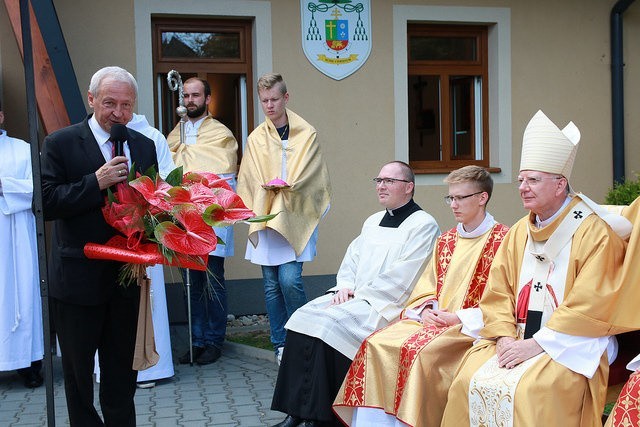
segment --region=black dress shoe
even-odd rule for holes
[[[193,356],[193,360],[196,361],[199,356],[205,351],[205,347],[201,347],[193,346],[192,348]],[[190,362],[190,352],[188,351],[183,355],[178,358],[180,364],[189,364]]]
[[[320,425],[320,423],[312,420],[303,420],[299,425],[298,423],[298,427],[319,427]]]
[[[27,388],[35,388],[40,387],[43,383],[44,382],[42,376],[37,372],[31,371],[24,375],[23,374],[24,386]]]
[[[301,425],[302,420],[299,418],[291,415],[287,415],[287,417],[281,422],[271,427],[296,427],[300,425]]]
[[[221,350],[214,346],[207,346],[204,351],[200,354],[196,360],[197,365],[206,365],[214,362],[218,360],[221,355]]]

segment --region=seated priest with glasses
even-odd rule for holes
[[[365,221],[360,234],[349,246],[337,274],[336,285],[328,290],[326,294],[304,305],[293,314],[286,325],[287,332],[285,348],[271,408],[289,414],[279,427],[329,425],[341,425],[330,407],[362,341],[377,329],[384,327],[399,316],[424,268],[425,262],[431,255],[436,238],[440,233],[436,221],[413,201],[414,176],[410,167],[403,162],[395,161],[384,165],[374,180],[379,202],[386,209],[372,215]]]

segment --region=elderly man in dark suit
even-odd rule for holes
[[[96,72],[92,78],[88,93],[88,104],[95,111],[82,122],[54,132],[45,139],[42,151],[42,185],[45,219],[54,221],[49,267],[51,314],[60,344],[69,417],[72,426],[135,426],[134,398],[137,372],[132,370],[140,289],[136,285],[122,286],[116,282],[121,263],[87,259],[82,252],[86,242],[104,243],[117,232],[105,222],[101,211],[107,188],[125,180],[130,166],[141,172],[158,163],[153,141],[129,128],[123,156],[112,155],[111,127],[116,124],[124,125],[131,120],[137,95],[137,83],[131,74],[119,67],[106,67]],[[93,382],[94,356],[97,349],[100,356],[101,379],[99,396],[104,423],[93,405]]]

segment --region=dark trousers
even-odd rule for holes
[[[224,257],[209,255],[208,260],[207,271],[189,270],[192,328],[193,346],[203,348],[211,345],[221,350],[225,339],[227,322],[227,296],[224,275]],[[186,270],[181,269],[183,280],[186,284]]]
[[[62,362],[68,411],[71,425],[81,427],[106,426],[123,427],[136,425],[134,398],[137,374],[132,368],[139,303],[139,292],[124,292],[118,288],[108,302],[98,305],[86,306],[71,304],[51,298],[51,311],[62,354]],[[98,349],[101,377],[99,396],[104,422],[100,418],[93,403],[94,397],[93,386],[94,356]]]
[[[285,347],[273,396],[271,409],[275,410],[307,420],[312,420],[324,427],[342,426],[343,424],[332,411],[332,404],[349,369],[351,360],[318,338],[287,330]]]

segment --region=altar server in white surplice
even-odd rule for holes
[[[9,137],[5,131],[0,130],[0,237],[0,307],[0,371],[18,370],[24,381],[25,386],[33,388],[42,385],[43,380],[40,374],[41,363],[44,353],[41,304],[39,289],[35,220],[31,209],[33,192],[32,170],[29,144],[19,139]],[[4,121],[4,114],[0,105],[0,126]]]
[[[414,175],[410,167],[403,162],[395,161],[383,166],[377,177],[373,179],[379,202],[385,209],[367,218],[358,237],[349,245],[337,274],[335,286],[329,288],[325,294],[309,302],[295,312],[287,323],[286,343],[274,393],[271,409],[286,413],[288,417],[274,427],[289,427],[321,425],[325,427],[342,425],[333,412],[331,406],[353,359],[359,347],[366,337],[395,320],[401,313],[431,254],[440,231],[434,218],[419,207],[413,200]]]

